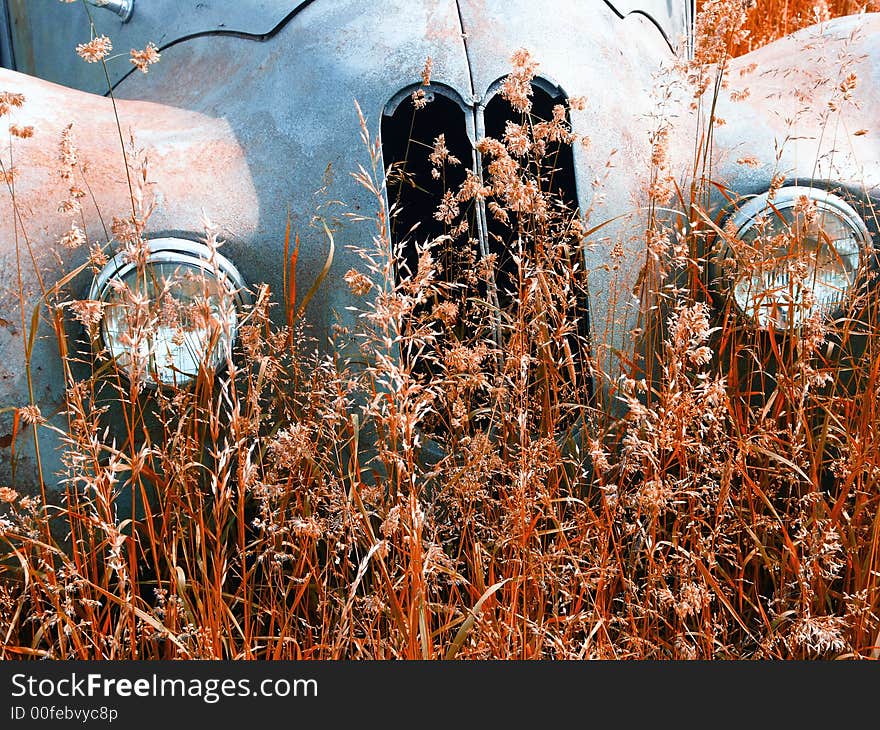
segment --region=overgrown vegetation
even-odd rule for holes
[[[636,334],[646,359],[610,373],[580,321],[586,281],[580,255],[603,222],[563,205],[553,188],[548,144],[579,144],[560,105],[549,120],[530,115],[531,82],[539,61],[520,51],[502,92],[513,117],[502,138],[479,141],[487,172],[447,191],[434,214],[447,231],[407,256],[391,243],[379,148],[362,125],[366,163],[356,175],[376,199],[374,238],[345,280],[360,300],[361,366],[312,341],[296,306],[295,242],[289,242],[287,292],[260,291],[239,330],[239,351],[220,374],[203,368],[192,388],[145,389],[145,373],[131,378],[101,357],[67,348],[66,499],[56,508],[3,487],[0,634],[4,658],[760,658],[873,657],[877,654],[880,434],[877,298],[862,290],[834,324],[818,316],[786,338],[756,332],[711,296],[706,264],[711,251],[737,242],[710,211],[709,146],[695,145],[693,185],[682,190],[667,164],[669,120],[658,119],[647,186],[643,312]],[[682,61],[683,93],[712,95],[733,51],[789,30],[813,11],[804,3],[761,3],[747,12],[739,2],[704,2],[702,45],[692,62]],[[133,209],[115,220],[113,242],[143,269],[151,203],[146,160],[128,150]],[[134,352],[159,326],[197,321],[223,337],[223,319],[202,307],[185,313],[124,293]],[[503,224],[512,264],[477,256],[469,243],[476,200]],[[58,289],[47,298],[62,343],[64,310],[93,331],[102,311],[96,302],[69,303]],[[427,154],[440,180],[456,161],[439,137]],[[116,443],[105,432],[108,408],[128,427],[128,438]],[[48,429],[36,406],[21,407],[20,420]],[[75,139],[62,140],[62,159],[74,175]],[[110,241],[85,265],[100,269]],[[208,230],[205,242],[214,250],[222,243]],[[608,407],[612,399],[626,404],[626,415]],[[708,137],[713,119],[699,123]]]
[[[746,13],[743,29],[746,33],[731,42],[730,49],[731,55],[740,55],[813,24],[823,22],[837,17],[865,12],[879,12],[880,6],[876,0],[868,0],[864,3],[857,0],[759,0],[743,0],[742,6]],[[697,5],[704,10],[710,7],[712,3],[699,0]]]

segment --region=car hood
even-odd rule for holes
[[[81,90],[102,94],[107,92],[107,80],[98,64],[79,64],[73,52],[77,45],[89,40],[89,17],[94,22],[96,34],[107,34],[122,57],[107,63],[110,80],[115,85],[134,70],[125,57],[129,48],[142,48],[151,41],[161,50],[191,38],[214,34],[243,36],[261,40],[272,36],[300,11],[315,3],[321,4],[324,0],[206,0],[183,2],[179,0],[135,0],[134,13],[124,24],[115,13],[78,3],[34,3],[29,0],[0,0],[0,12],[6,4],[10,23],[14,68],[19,71]],[[635,13],[648,17],[672,45],[687,33],[692,14],[690,0],[606,0],[596,3],[597,12],[609,8],[620,18]]]

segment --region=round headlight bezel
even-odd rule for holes
[[[814,206],[819,215],[834,215],[850,232],[858,247],[858,263],[844,293],[839,301],[825,307],[817,304],[814,310],[820,312],[823,318],[828,319],[840,315],[846,308],[864,275],[871,248],[871,235],[863,219],[852,205],[841,197],[823,188],[800,186],[790,186],[777,189],[773,195],[768,191],[750,198],[729,215],[723,228],[741,242],[746,234],[768,216],[779,216],[796,208],[805,196]],[[735,287],[739,281],[748,276],[730,242],[724,239],[712,258],[716,283],[731,302],[738,315],[750,326],[758,330],[782,333],[799,329],[808,321],[809,317],[802,314],[781,325],[777,322],[762,322],[758,316],[742,306],[736,294]],[[724,260],[734,259],[733,271],[725,271]],[[754,296],[749,300],[754,302],[760,297]],[[783,306],[798,306],[787,304]]]
[[[228,338],[229,356],[234,346],[244,308],[252,302],[244,279],[235,265],[226,257],[201,242],[169,236],[147,239],[146,245],[148,250],[145,265],[168,264],[199,270],[223,288],[236,312],[236,321],[232,323]],[[124,281],[127,276],[137,269],[137,263],[131,260],[123,251],[113,256],[93,279],[88,292],[88,299],[108,305],[114,281]],[[93,347],[110,360],[116,360],[111,351],[105,329],[107,313],[105,309],[93,338]],[[187,387],[195,381],[196,375],[180,377],[173,382],[157,379],[154,373],[149,373],[142,384],[149,388],[166,387]],[[226,368],[227,357],[221,357],[215,367],[215,373],[221,372]],[[127,366],[120,364],[119,371],[130,379],[131,374]]]

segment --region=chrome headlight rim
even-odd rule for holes
[[[229,350],[234,347],[241,321],[242,310],[252,303],[252,298],[243,277],[231,260],[201,242],[172,236],[161,236],[146,240],[147,253],[146,265],[167,263],[196,268],[216,280],[224,287],[239,318],[229,336]],[[129,259],[123,251],[114,255],[93,279],[89,288],[88,299],[106,304],[111,290],[111,281],[122,280],[136,268],[137,264]],[[92,334],[94,349],[112,361],[117,358],[107,352],[108,346],[105,330],[106,317],[102,315],[97,331]],[[170,387],[189,387],[196,378],[188,378],[184,383],[171,383],[156,379],[152,375],[143,381],[142,385],[152,389]],[[226,359],[221,358],[214,372],[219,373],[226,369]],[[130,378],[128,367],[119,367],[121,373]]]
[[[752,196],[729,214],[724,222],[724,230],[734,230],[733,236],[741,242],[743,236],[766,216],[773,216],[795,207],[803,197],[807,197],[816,207],[819,212],[836,216],[851,232],[859,250],[859,261],[853,278],[840,302],[821,313],[824,320],[832,319],[844,312],[864,277],[872,256],[872,236],[866,223],[855,207],[841,196],[824,187],[793,185],[780,188],[772,196],[770,190]],[[723,241],[711,258],[714,280],[724,299],[731,302],[736,312],[750,328],[764,332],[771,331],[781,334],[801,329],[807,320],[802,318],[780,327],[760,322],[757,317],[742,307],[735,294],[734,289],[737,279],[743,270],[738,264],[733,274],[725,273],[721,263],[727,257],[737,258],[729,242]]]

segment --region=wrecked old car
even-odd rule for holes
[[[647,336],[642,319],[652,260],[645,241],[646,218],[669,212],[652,204],[651,169],[682,191],[709,173],[715,182],[704,209],[706,229],[720,241],[712,252],[693,258],[717,305],[755,331],[786,330],[817,316],[834,318],[869,276],[877,228],[872,209],[880,199],[880,146],[869,131],[880,114],[880,16],[868,14],[826,22],[729,62],[725,83],[704,93],[658,92],[659,77],[683,78],[695,43],[694,6],[685,0],[625,0],[578,2],[275,0],[213,3],[131,0],[78,4],[2,1],[2,89],[25,98],[8,109],[10,122],[33,133],[15,137],[4,158],[9,183],[0,212],[0,436],[0,480],[24,491],[58,493],[63,434],[70,427],[65,395],[71,379],[61,355],[93,346],[92,368],[114,361],[119,372],[146,385],[134,395],[147,405],[160,388],[190,387],[200,370],[218,374],[238,357],[238,331],[262,285],[277,295],[290,289],[290,255],[296,245],[301,313],[320,344],[333,334],[338,352],[359,358],[356,332],[362,299],[348,274],[364,263],[357,249],[375,233],[376,195],[351,172],[370,163],[357,112],[384,172],[403,169],[376,189],[394,215],[382,222],[405,270],[416,271],[424,242],[441,239],[459,222],[435,213],[450,187],[484,184],[498,154],[484,138],[503,139],[525,110],[533,124],[556,124],[580,141],[551,147],[553,197],[564,210],[590,212],[574,236],[594,240],[576,249],[583,286],[572,298],[582,347],[572,355],[601,409],[618,408],[615,376],[596,381],[595,370],[639,369]],[[467,256],[448,267],[457,277],[491,259],[497,272],[473,284],[510,314],[518,304],[510,290],[522,258],[513,249],[515,225],[493,211],[491,190],[467,200]],[[170,298],[172,308],[203,299],[216,326],[170,323],[135,343],[120,291],[129,289],[150,309],[150,299]],[[140,204],[149,186],[121,159],[132,134],[131,156],[149,159],[150,206],[141,261],[120,243],[127,230],[110,222]],[[125,58],[85,64],[73,50],[106,35],[118,50],[153,48],[162,59],[144,73]],[[55,317],[44,308],[49,290],[58,302],[95,302],[92,338],[66,307]],[[527,107],[513,108],[502,92],[517,57],[528,72]],[[784,234],[794,228],[805,273],[796,283],[778,262],[791,256]],[[109,440],[120,446],[138,436],[112,411],[107,420]],[[828,100],[810,102],[801,92],[821,78],[832,79]],[[695,139],[709,151],[700,170],[693,167]],[[848,104],[848,79],[859,77],[859,104]],[[205,237],[205,217],[223,241],[221,251]],[[31,426],[26,409],[34,405],[45,422]],[[103,259],[89,253],[93,241],[103,241]],[[687,226],[670,213],[673,237]],[[836,105],[834,121],[814,111]],[[742,255],[736,242],[762,259]],[[660,105],[670,123],[657,123]]]

